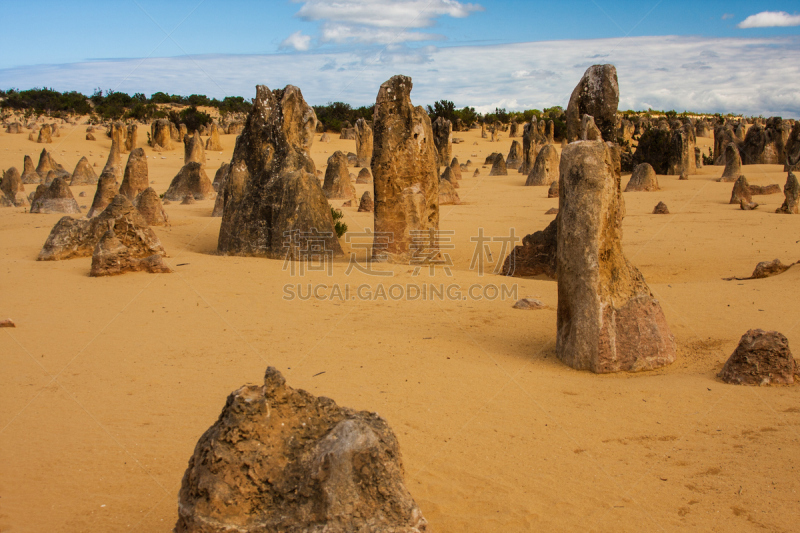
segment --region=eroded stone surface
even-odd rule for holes
[[[776,331],[766,331],[759,329],[752,329],[743,335],[737,347],[725,364],[718,376],[726,383],[746,385],[794,384],[795,376],[800,370],[789,348],[788,341],[785,336]]]

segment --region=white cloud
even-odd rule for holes
[[[721,16],[722,21],[723,20],[727,20],[733,18],[734,18],[735,15],[730,13],[726,13]]]
[[[783,11],[764,11],[748,17],[737,25],[740,28],[786,27],[795,26],[800,26],[800,15],[791,15]]]
[[[294,0],[303,4],[297,14],[302,20],[321,23],[319,38],[320,42],[340,45],[349,43],[383,45],[435,40],[443,39],[442,35],[413,31],[419,29],[434,26],[436,18],[443,16],[458,18],[468,17],[470,13],[483,10],[480,5],[452,0]]]
[[[368,56],[358,51],[296,54],[250,55],[216,55],[187,57],[107,60],[61,65],[41,65],[0,70],[4,86],[24,88],[47,86],[62,90],[78,90],[88,94],[98,85],[130,93],[164,91],[177,94],[238,95],[252,98],[256,83],[279,89],[289,83],[298,86],[312,105],[341,100],[357,106],[374,102],[380,84],[397,73],[413,77],[412,101],[419,106],[443,99],[452,100],[458,107],[469,106],[488,111],[500,106],[510,110],[567,105],[570,94],[589,64],[601,62],[617,66],[621,96],[619,109],[670,109],[800,118],[800,92],[793,86],[800,77],[800,37],[768,38],[635,37],[623,39],[577,40],[462,47],[428,48],[420,56],[408,56],[388,50]],[[603,59],[590,59],[600,53]]]
[[[296,31],[281,42],[280,49],[293,49],[299,51],[306,51],[310,49],[311,43],[311,36],[303,35],[301,31]]]

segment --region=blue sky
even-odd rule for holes
[[[578,0],[554,2],[500,0],[471,2],[451,0],[321,0],[245,2],[119,0],[115,2],[45,1],[36,2],[36,13],[24,2],[4,2],[4,30],[0,35],[0,88],[44,86],[90,92],[96,87],[133,92],[203,93],[213,96],[239,95],[251,97],[257,82],[276,87],[290,83],[299,86],[312,104],[341,99],[357,105],[373,102],[379,83],[397,72],[412,75],[415,82],[414,103],[429,103],[442,97],[481,108],[565,105],[572,88],[590,63],[609,62],[617,64],[624,107],[646,106],[800,117],[797,81],[800,77],[800,8],[798,1]]]

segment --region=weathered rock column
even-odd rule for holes
[[[413,107],[410,97],[412,82],[410,77],[398,75],[383,83],[379,89],[374,112],[374,149],[371,167],[374,181],[375,203],[375,238],[373,246],[373,259],[399,262],[407,262],[416,256],[433,254],[438,249],[437,236],[439,217],[439,203],[437,159],[430,119],[422,106]]]
[[[557,248],[558,307],[557,316],[557,356],[572,368],[600,373],[649,370],[672,363],[675,358],[675,342],[658,301],[653,297],[641,273],[625,259],[621,246],[624,206],[620,189],[620,178],[614,152],[605,143],[593,141],[571,143],[563,151],[560,164],[559,201]]]
[[[369,167],[372,158],[373,148],[373,132],[371,127],[363,118],[359,118],[355,124],[356,153],[357,153],[358,166],[363,167]]]

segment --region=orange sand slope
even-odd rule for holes
[[[259,383],[268,364],[279,368],[291,386],[333,398],[341,405],[375,411],[387,419],[400,440],[408,486],[435,531],[653,531],[678,529],[791,531],[797,528],[800,484],[796,463],[800,439],[800,387],[754,388],[721,384],[715,377],[745,331],[756,327],[781,331],[800,357],[800,266],[767,280],[723,281],[724,277],[750,275],[757,262],[779,258],[786,263],[800,260],[800,216],[774,215],[784,195],[755,197],[762,207],[748,213],[728,204],[732,184],[715,182],[723,167],[705,167],[687,181],[659,175],[662,191],[627,193],[624,248],[661,302],[679,346],[679,361],[664,370],[642,374],[598,375],[571,370],[554,358],[556,284],[553,280],[504,278],[490,272],[503,258],[500,241],[491,243],[484,276],[469,268],[480,227],[487,236],[523,235],[546,227],[559,200],[547,198],[547,187],[523,187],[525,176],[490,177],[482,161],[494,150],[507,155],[512,139],[491,143],[475,131],[453,134],[466,140],[453,148],[458,159],[479,164],[479,178],[466,171],[458,192],[464,204],[441,207],[441,230],[452,230],[451,272],[380,266],[391,278],[346,273],[347,260],[336,260],[330,277],[323,271],[294,277],[281,261],[215,255],[220,218],[210,218],[214,200],[165,206],[173,225],[154,229],[166,248],[174,274],[88,278],[90,258],[36,263],[36,256],[59,215],[32,215],[19,208],[0,208],[0,318],[12,317],[18,328],[0,330],[0,531],[170,531],[176,520],[177,493],[188,460],[200,435],[215,421],[229,393],[245,383]],[[409,285],[506,285],[520,297],[537,296],[551,308],[537,311],[513,310],[513,300],[284,300],[284,284]],[[0,169],[22,165],[24,154],[37,158],[44,145],[70,172],[83,154],[101,170],[111,143],[101,130],[88,142],[82,126],[66,126],[50,146],[0,132]],[[175,151],[154,154],[145,146],[153,188],[162,194],[183,163],[182,145]],[[750,184],[785,183],[780,166],[743,167]],[[315,143],[312,153],[319,170],[336,149],[355,152],[355,143],[333,136],[331,144]],[[357,206],[342,208],[351,233],[372,227],[372,213],[356,213]],[[223,135],[224,152],[207,152],[209,177],[231,155],[236,137]],[[79,205],[90,206],[94,187],[73,187]],[[672,215],[651,215],[657,201],[665,201]],[[145,144],[147,127],[139,127],[139,142]],[[704,154],[712,140],[700,138]],[[355,185],[359,196],[372,186]]]

